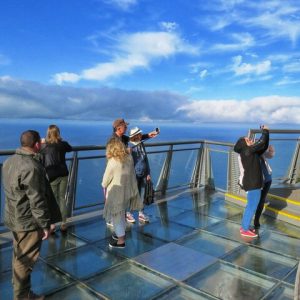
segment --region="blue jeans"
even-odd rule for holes
[[[246,205],[242,220],[242,224],[241,225],[244,231],[245,229],[245,231],[249,230],[251,221],[256,211],[258,204],[260,200],[261,193],[261,189],[254,189],[256,190],[251,190],[247,192],[247,205]]]

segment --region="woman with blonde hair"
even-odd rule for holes
[[[68,142],[64,141],[61,137],[59,128],[55,125],[50,125],[48,128],[46,138],[42,146],[41,152],[42,156],[42,160],[51,185],[52,190],[59,206],[62,216],[61,232],[67,230],[66,222],[67,216],[67,208],[65,199],[65,195],[67,186],[68,176],[69,172],[67,167],[65,158],[66,152],[72,151],[72,147],[70,146]]]
[[[102,181],[102,186],[105,191],[105,204],[103,216],[106,220],[112,221],[114,230],[109,246],[112,248],[125,248],[125,236],[126,220],[125,216],[127,208],[128,209],[136,210],[141,208],[141,203],[137,185],[132,157],[128,152],[124,144],[117,138],[111,138],[107,144],[106,149],[106,154],[108,161]]]

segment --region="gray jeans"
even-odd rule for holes
[[[62,217],[62,221],[63,223],[66,222],[68,211],[67,205],[65,197],[66,191],[67,186],[68,176],[64,176],[66,177],[59,177],[50,183],[53,192],[56,200],[60,208],[61,213]]]

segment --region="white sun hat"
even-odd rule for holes
[[[137,127],[132,127],[134,128],[130,129],[129,136],[131,138],[136,135],[142,133],[142,130],[141,129]]]

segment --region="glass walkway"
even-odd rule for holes
[[[251,299],[293,299],[294,284],[300,252],[300,228],[267,216],[262,217],[262,225],[259,238],[250,240],[242,239],[239,233],[240,224],[243,208],[224,200],[224,194],[216,191],[212,192],[197,189],[185,191],[161,200],[146,208],[146,212],[150,217],[150,223],[128,225],[126,245],[125,249],[110,250],[107,245],[112,232],[100,215],[74,222],[71,226],[67,234],[56,233],[43,243],[40,257],[32,274],[32,287],[35,292],[47,295],[46,299],[131,299]],[[11,272],[11,261],[12,249],[10,235],[0,235],[0,299],[12,299]]]

